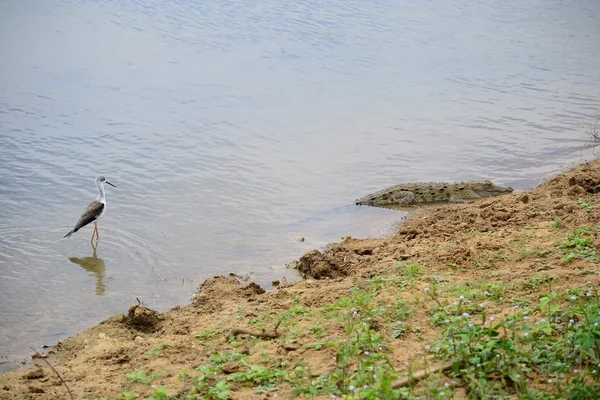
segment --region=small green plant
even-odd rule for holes
[[[250,365],[246,371],[240,371],[232,374],[226,379],[229,381],[241,382],[243,384],[254,387],[254,390],[259,393],[277,391],[278,389],[276,383],[287,376],[286,371],[277,369],[273,370],[255,365]]]
[[[160,349],[156,348],[155,348],[151,350],[147,353],[147,354],[149,358],[153,358],[157,357],[160,353]]]
[[[534,321],[532,317],[532,309],[527,305],[515,306],[513,312],[501,318],[487,315],[485,310],[478,319],[468,314],[452,316],[446,322],[442,337],[431,350],[435,357],[453,363],[451,375],[472,393],[477,393],[476,398],[553,398],[596,398],[600,392],[600,375],[598,365],[600,361],[600,301],[594,288],[573,288],[562,293],[553,292],[548,281],[548,291],[535,308],[548,317]],[[531,384],[534,380],[547,382],[546,386],[541,387]]]
[[[539,273],[534,276],[528,277],[526,282],[523,284],[523,288],[526,289],[530,289],[534,288],[543,284],[546,284],[555,278],[546,274]]]
[[[393,318],[396,320],[405,321],[409,319],[412,315],[413,313],[413,308],[405,302],[403,301],[396,301],[395,306],[392,311],[393,313]]]
[[[402,338],[405,334],[407,331],[411,330],[411,327],[401,321],[395,321],[397,322],[393,323],[391,327],[392,329],[391,337],[395,339]]]
[[[368,282],[373,284],[374,291],[375,290],[379,290],[381,288],[393,285],[397,282],[402,281],[402,277],[397,276],[391,277],[387,277],[378,275],[369,279]]]
[[[594,211],[595,207],[589,202],[580,200],[580,201],[577,202],[578,206],[583,209],[590,213]]]
[[[591,236],[591,230],[586,227],[580,227],[573,230],[567,237],[567,241],[561,245],[562,250],[565,255],[561,260],[564,263],[569,263],[576,259],[579,259],[593,263],[599,263],[600,259],[597,254],[595,249],[593,240]]]
[[[308,333],[309,333],[317,337],[318,338],[322,338],[324,335],[324,328],[321,326],[315,326],[308,329]]]
[[[196,335],[196,339],[197,338],[201,341],[208,341],[214,339],[217,333],[215,330],[207,330]]]
[[[126,378],[132,382],[137,382],[148,385],[149,384],[156,378],[156,374],[152,372],[146,373],[146,371],[142,369],[141,369],[133,373],[129,373],[125,374]]]
[[[412,281],[422,276],[423,274],[423,268],[415,263],[404,261],[399,261],[396,265],[396,269],[398,273],[404,275],[407,281]]]
[[[207,398],[210,399],[226,400],[229,399],[229,391],[230,385],[224,380],[220,380],[216,385],[209,388],[207,394]]]
[[[302,306],[297,306],[289,309],[285,312],[285,317],[287,318],[299,315],[308,313],[309,312],[309,308]]]
[[[447,283],[448,281],[448,279],[444,277],[438,276],[431,276],[430,278],[433,283],[438,284]]]
[[[462,295],[467,299],[475,301],[490,300],[500,300],[505,294],[506,289],[509,285],[497,282],[481,281],[476,281],[468,285],[459,285],[451,288],[451,292],[456,295]]]
[[[559,230],[563,228],[563,225],[561,221],[557,219],[554,220],[549,223],[549,229],[554,230]]]
[[[159,347],[160,348],[155,348],[149,351],[147,354],[149,358],[154,358],[160,355],[161,351],[164,350],[165,350],[171,347],[172,346],[168,344],[164,344]]]
[[[168,398],[167,391],[166,393],[166,388],[162,386],[158,386],[154,391],[147,399],[148,400],[167,400]]]
[[[221,366],[226,363],[230,362],[234,362],[243,361],[247,358],[246,355],[240,353],[235,350],[231,352],[217,353],[213,354],[209,357],[209,361],[210,361],[217,366]]]
[[[136,399],[140,396],[138,393],[134,392],[127,391],[121,393],[120,398],[122,400]]]

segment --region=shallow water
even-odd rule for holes
[[[520,189],[535,186],[542,178],[592,154],[585,150],[584,122],[600,111],[600,46],[600,3],[595,0],[566,3],[558,0],[453,2],[429,1],[227,2],[209,1],[64,1],[4,0],[0,6],[0,320],[0,369],[25,358],[31,346],[50,345],[140,301],[160,311],[186,302],[200,282],[210,276],[232,272],[247,274],[267,287],[272,279],[294,274],[284,264],[345,234],[372,238],[387,233],[402,215],[399,211],[352,206],[353,199],[402,181],[488,179]],[[107,187],[108,210],[99,225],[101,239],[94,258],[89,242],[92,227],[84,228],[68,240],[61,240],[95,195],[94,176],[104,174],[117,188]]]

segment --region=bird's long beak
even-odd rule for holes
[[[116,188],[116,186],[111,183],[107,181],[105,181],[107,184],[112,186]]]

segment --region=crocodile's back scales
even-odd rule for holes
[[[495,196],[512,192],[513,188],[497,186],[488,181],[466,181],[462,182],[451,183],[439,182],[422,182],[398,184],[376,192],[362,198],[356,201],[356,205],[384,206],[405,205],[424,203],[449,202],[458,202],[482,197]]]

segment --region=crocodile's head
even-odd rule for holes
[[[513,192],[513,187],[507,187],[500,186],[493,184],[491,181],[487,180],[480,182],[479,186],[475,190],[479,194],[483,196],[495,196],[509,193]]]

